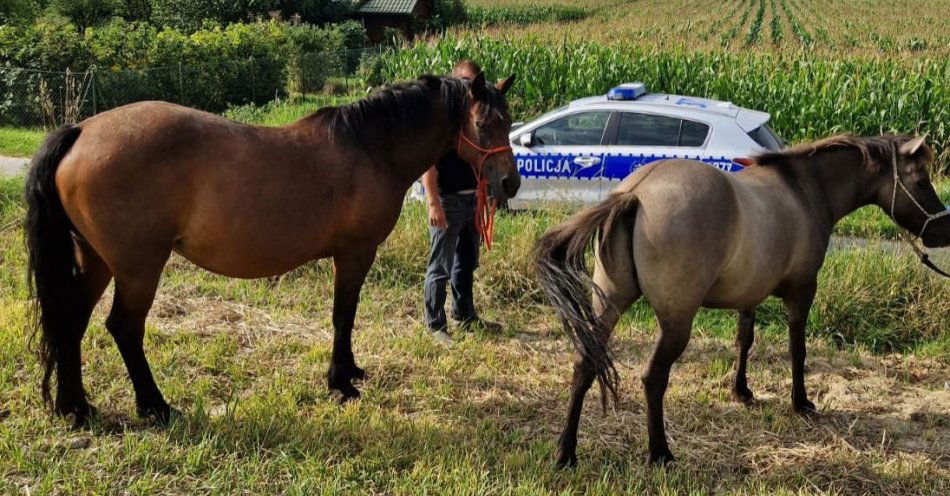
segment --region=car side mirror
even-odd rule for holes
[[[519,136],[517,141],[520,146],[526,147],[530,147],[534,145],[533,132],[527,132]]]

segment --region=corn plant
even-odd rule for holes
[[[758,42],[761,37],[761,28],[765,12],[765,0],[759,0],[755,18],[754,19],[747,34],[745,41],[745,45],[748,46],[753,45]]]

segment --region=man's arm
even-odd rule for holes
[[[448,228],[445,213],[439,197],[438,172],[435,166],[432,166],[423,174],[422,179],[428,206],[429,220],[429,225],[443,230]]]

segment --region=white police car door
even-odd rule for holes
[[[636,112],[619,112],[616,128],[616,134],[612,138],[605,164],[604,177],[610,183],[601,191],[604,198],[622,180],[639,167],[655,161],[672,158],[705,159],[704,151],[710,132],[710,126],[705,123],[673,116]]]
[[[601,195],[605,162],[604,148],[611,111],[593,110],[566,115],[541,125],[531,132],[530,145],[524,146],[515,143],[513,147],[517,165],[522,178],[522,186],[516,198],[519,201],[535,202],[540,201],[575,201],[587,203],[596,201]]]

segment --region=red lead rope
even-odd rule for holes
[[[464,131],[460,131],[457,152],[460,157],[463,142],[482,154],[477,166],[473,166],[473,171],[475,175],[477,184],[476,195],[476,210],[475,214],[476,228],[484,242],[487,250],[491,250],[495,211],[497,206],[497,201],[493,198],[489,198],[489,181],[482,175],[484,164],[489,157],[495,154],[507,152],[513,149],[509,146],[502,146],[490,149],[484,149],[466,137]]]

